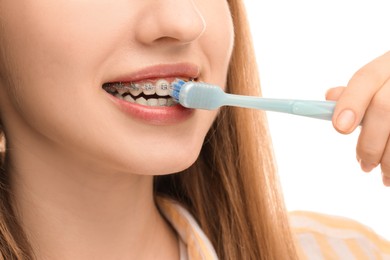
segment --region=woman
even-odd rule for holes
[[[90,1],[41,0],[37,1],[0,1],[1,38],[0,87],[0,116],[6,144],[2,165],[0,249],[4,259],[183,259],[219,258],[224,259],[298,259],[278,184],[266,120],[263,113],[249,110],[224,108],[217,112],[191,110],[170,104],[163,87],[176,78],[205,81],[222,86],[229,92],[258,95],[258,78],[243,6],[240,0],[194,1],[190,0],[170,1],[113,1],[108,0]],[[386,165],[390,158],[383,150],[390,132],[383,132],[371,151],[378,151],[370,158],[365,145],[372,135],[379,137],[378,129],[371,129],[377,120],[385,120],[388,116],[375,111],[389,105],[369,101],[386,100],[390,88],[384,83],[390,73],[384,69],[389,60],[387,55],[372,63],[355,76],[346,90],[340,88],[329,91],[329,99],[339,99],[334,122],[337,130],[346,133],[352,131],[366,114],[360,144],[362,166],[371,163]],[[361,82],[368,83],[366,89],[360,89]],[[389,169],[383,168],[384,176],[390,175]]]

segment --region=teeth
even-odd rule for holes
[[[169,89],[170,83],[168,81],[161,79],[156,82],[156,94],[160,96],[165,96],[169,95]]]
[[[170,82],[164,79],[160,79],[156,81],[149,81],[136,83],[130,82],[125,83],[121,82],[107,84],[104,88],[107,92],[113,95],[117,98],[128,102],[135,103],[146,106],[172,106],[177,104],[169,95],[172,87]],[[156,95],[162,98],[155,98],[149,97],[147,96]],[[139,96],[143,93],[144,96]]]
[[[169,96],[170,89],[172,84],[162,78],[155,83],[150,82],[140,83],[116,83],[109,86],[106,90],[111,93],[114,93],[115,91],[121,95],[128,93],[135,97],[143,93],[146,95],[152,95],[156,94],[160,96]]]
[[[154,98],[149,99],[147,101],[147,105],[150,106],[158,106],[158,100]]]
[[[167,99],[163,98],[159,98],[158,100],[158,104],[161,106],[166,106],[167,104]]]
[[[137,96],[142,93],[142,89],[140,85],[135,83],[133,83],[128,87],[130,88],[130,92],[133,96]]]
[[[154,85],[151,83],[145,83],[142,88],[143,89],[143,93],[146,95],[152,95],[156,93],[156,89]]]
[[[172,106],[177,103],[171,98],[169,99],[167,99],[167,106]]]
[[[123,99],[129,102],[134,103],[135,101],[130,95],[126,95]]]
[[[128,90],[127,89],[122,86],[124,85],[119,85],[121,86],[117,88],[117,90],[120,95],[122,95],[128,92]]]
[[[141,97],[135,100],[137,101],[135,101],[137,104],[144,105],[146,106],[147,104],[147,100],[145,98]]]

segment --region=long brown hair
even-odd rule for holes
[[[184,204],[195,216],[215,247],[218,255],[222,259],[297,259],[294,244],[289,225],[277,178],[272,146],[265,113],[246,109],[228,108],[222,108],[205,140],[200,156],[193,166],[181,174],[155,177],[156,191],[170,196]],[[240,94],[260,95],[260,87],[256,62],[244,6],[241,0],[233,0],[229,2],[235,28],[235,45],[229,70],[227,82],[227,91]]]
[[[233,108],[222,108],[206,138],[200,156],[194,165],[179,174],[155,177],[155,186],[156,194],[165,194],[180,202],[190,210],[212,242],[220,259],[297,259],[295,249],[278,183],[271,142],[265,114],[257,111]],[[239,0],[228,0],[235,28],[235,44],[227,81],[227,91],[234,93],[260,95],[259,78],[243,3]],[[5,170],[6,158],[4,149],[0,148],[1,158],[0,171],[0,259],[32,259],[31,251],[22,230],[19,226],[11,206],[7,175]]]

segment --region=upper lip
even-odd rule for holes
[[[131,72],[127,74],[120,76],[109,82],[135,82],[149,79],[168,78],[186,78],[195,79],[199,77],[200,71],[199,67],[192,63],[177,63],[173,64],[162,64],[146,67],[134,72]]]

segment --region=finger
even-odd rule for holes
[[[357,146],[357,156],[360,161],[362,170],[369,172],[381,163],[390,134],[390,103],[388,100],[390,96],[390,79],[384,85],[374,96],[366,112],[362,125]]]
[[[385,186],[390,187],[390,178],[386,176],[383,176],[382,174],[382,181]]]
[[[390,187],[390,138],[387,143],[386,149],[384,154],[382,158],[381,165],[382,177],[382,181],[384,185]]]
[[[390,51],[369,63],[356,72],[349,82],[347,87],[339,98],[333,116],[333,124],[337,131],[346,134],[350,133],[358,126],[362,119],[366,110],[370,103],[372,98],[379,89],[381,88],[388,78],[390,74],[390,55]]]
[[[346,87],[334,87],[336,88],[331,88],[327,91],[325,95],[326,99],[326,100],[337,101],[342,94],[345,88]]]

